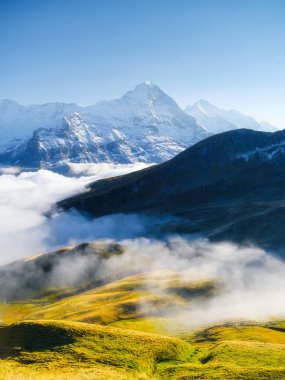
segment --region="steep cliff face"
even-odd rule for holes
[[[51,103],[46,105],[24,107],[8,101],[0,103],[0,136],[2,140],[0,147],[0,162],[7,164],[15,164],[24,166],[53,168],[62,166],[67,162],[107,162],[128,163],[140,161],[145,162],[160,162],[171,158],[192,144],[204,138],[208,135],[204,128],[199,125],[194,118],[188,115],[178,106],[174,100],[152,83],[142,83],[119,99],[107,102],[102,102],[89,107],[80,107],[74,104]]]

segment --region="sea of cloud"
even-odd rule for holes
[[[51,216],[46,216],[56,202],[68,196],[85,191],[87,184],[101,178],[121,174],[141,168],[141,166],[107,165],[102,166],[98,165],[79,166],[72,169],[75,176],[66,176],[45,170],[30,172],[22,172],[15,169],[4,168],[0,177],[0,264],[4,264],[23,257],[49,251],[60,246],[99,239],[109,239],[119,241],[126,247],[122,255],[114,256],[100,264],[100,271],[105,273],[110,279],[117,279],[129,274],[165,269],[179,272],[186,279],[190,281],[214,279],[219,286],[220,290],[214,297],[190,301],[186,307],[170,310],[177,320],[186,326],[195,327],[202,324],[215,323],[222,320],[243,319],[247,320],[273,318],[285,318],[284,291],[285,287],[285,263],[280,259],[261,249],[254,247],[241,247],[227,242],[212,243],[205,239],[192,239],[179,236],[167,236],[163,239],[151,238],[147,233],[149,226],[156,221],[137,215],[112,215],[95,219],[90,219],[74,211],[67,213],[52,212]],[[78,265],[72,262],[56,269],[56,276],[64,280],[64,274],[68,267],[68,282],[72,281],[72,276],[77,279],[83,268],[89,268],[88,258],[84,258]],[[142,304],[142,308],[147,312],[147,306]]]

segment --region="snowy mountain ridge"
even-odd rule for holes
[[[253,119],[233,111],[224,111],[217,108],[204,101],[195,103],[192,107],[187,107],[187,112],[183,111],[173,99],[165,93],[156,85],[150,82],[145,82],[136,86],[134,90],[128,92],[120,98],[110,101],[101,101],[91,106],[83,107],[73,103],[48,103],[40,105],[21,106],[17,102],[6,100],[0,101],[0,163],[5,164],[32,167],[59,168],[69,162],[111,162],[120,163],[147,162],[160,162],[171,158],[188,147],[212,134],[231,129],[243,128],[247,121],[249,128],[260,130],[270,128],[266,125],[262,126]],[[239,126],[233,122],[240,115]],[[223,116],[226,112],[227,119]]]
[[[253,118],[249,116],[245,115],[238,111],[234,110],[224,110],[213,105],[204,99],[200,99],[200,100],[192,105],[185,108],[185,112],[194,117],[198,122],[201,125],[210,133],[214,134],[224,132],[231,130],[245,128],[255,130],[257,131],[274,132],[279,129],[266,122],[259,123]]]

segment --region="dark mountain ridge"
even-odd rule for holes
[[[268,247],[280,248],[285,242],[282,231],[285,226],[284,210],[285,200],[285,130],[272,133],[241,129],[212,136],[196,144],[167,162],[133,173],[103,180],[90,184],[90,189],[85,193],[59,202],[58,206],[64,209],[75,208],[95,216],[100,216],[109,214],[138,212],[142,213],[171,214],[179,218],[170,228],[191,233],[196,232],[204,233],[212,239],[226,239],[241,243],[250,242]]]

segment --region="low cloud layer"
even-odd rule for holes
[[[263,250],[253,247],[241,247],[228,243],[211,243],[205,239],[192,241],[179,237],[171,237],[166,242],[144,239],[136,239],[123,242],[127,249],[123,255],[113,257],[105,263],[106,267],[106,273],[116,276],[123,276],[131,272],[136,273],[161,270],[167,270],[179,272],[183,280],[191,281],[214,280],[219,290],[216,295],[203,299],[192,299],[182,308],[175,307],[167,311],[175,317],[179,325],[188,328],[196,327],[207,324],[231,320],[256,320],[272,318],[285,318],[284,290],[285,286],[285,263],[280,259],[269,254]],[[153,312],[153,304],[148,310],[148,305],[142,304],[142,311],[146,313]],[[150,289],[155,292],[156,288]]]
[[[139,163],[127,164],[103,163],[98,164],[90,163],[82,163],[78,164],[70,163],[68,164],[69,168],[69,173],[73,175],[86,176],[95,176],[98,178],[104,178],[108,177],[121,175],[126,174],[130,172],[140,170],[150,166],[150,164],[143,163]]]
[[[98,164],[90,165],[80,164],[72,166],[72,172],[77,174],[77,177],[65,176],[46,170],[42,170],[31,172],[21,172],[16,168],[2,168],[0,178],[0,213],[1,217],[0,234],[0,265],[33,254],[55,248],[55,247],[88,239],[115,237],[121,238],[134,236],[144,228],[144,223],[140,223],[136,216],[135,223],[130,224],[129,234],[125,227],[126,223],[124,216],[113,218],[102,218],[98,220],[90,221],[80,215],[73,212],[67,214],[55,215],[49,219],[45,215],[57,201],[77,193],[84,191],[87,184],[98,179],[124,174],[141,168],[143,164],[119,165]]]
[[[231,321],[252,321],[285,318],[284,292],[285,284],[285,263],[279,259],[258,248],[250,247],[240,247],[227,243],[211,243],[205,239],[193,240],[185,239],[177,236],[168,238],[163,241],[154,239],[138,238],[124,240],[120,242],[120,247],[124,247],[122,253],[103,258],[95,254],[92,247],[74,249],[69,254],[59,255],[49,264],[50,269],[48,273],[44,270],[48,257],[41,256],[38,260],[42,260],[42,270],[37,260],[14,264],[0,279],[1,286],[0,297],[9,301],[10,296],[19,296],[32,289],[40,291],[45,287],[72,286],[76,288],[88,284],[114,281],[133,274],[146,273],[146,282],[138,283],[140,291],[144,288],[148,291],[159,296],[175,296],[171,288],[158,286],[157,281],[150,282],[147,273],[155,273],[155,277],[168,281],[168,274],[178,273],[182,284],[210,281],[215,285],[215,292],[203,293],[204,297],[191,295],[162,309],[159,304],[148,304],[143,300],[139,306],[139,314],[165,317],[165,328],[173,332],[177,329],[191,329],[205,325]],[[171,324],[167,323],[170,316]],[[163,323],[160,318],[159,324]]]

